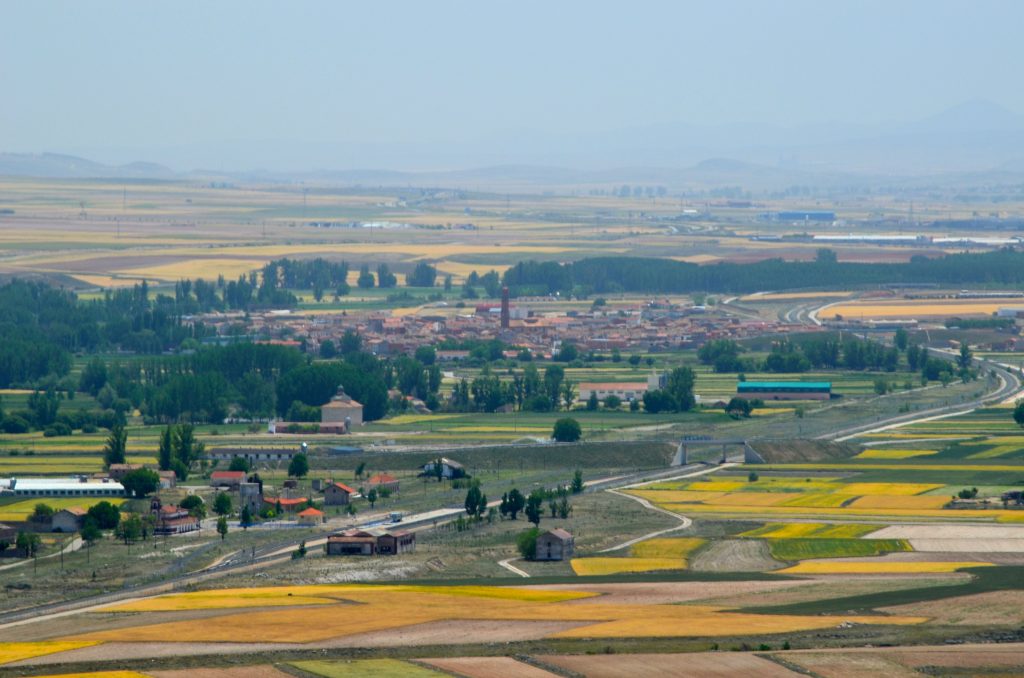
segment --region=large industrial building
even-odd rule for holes
[[[12,494],[16,496],[40,497],[125,497],[124,487],[118,482],[108,479],[93,480],[84,477],[70,478],[13,478],[0,480],[0,494]]]
[[[764,400],[827,400],[832,397],[831,388],[831,382],[764,382],[744,381],[737,384],[737,396],[750,399],[757,398]]]

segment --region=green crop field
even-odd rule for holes
[[[886,553],[912,550],[907,540],[887,539],[795,538],[768,539],[771,556],[782,561],[795,561],[813,558],[822,558],[874,556]]]

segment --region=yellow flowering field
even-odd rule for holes
[[[97,641],[69,640],[61,640],[59,641],[19,642],[0,643],[0,664],[4,664],[75,649],[96,645]]]
[[[845,494],[840,494],[820,492],[810,492],[799,496],[785,502],[786,506],[818,507],[829,508],[834,508],[839,507],[856,497]]]
[[[855,496],[862,495],[890,495],[907,496],[921,494],[944,486],[940,484],[894,483],[850,483],[842,486],[842,492],[847,495]]]
[[[915,457],[927,456],[937,454],[937,450],[892,449],[891,449],[868,449],[855,456],[856,459],[903,459]]]
[[[657,538],[644,541],[634,545],[631,549],[631,554],[636,557],[645,558],[676,558],[685,559],[691,553],[706,543],[706,539],[696,538]]]
[[[871,509],[940,509],[949,502],[949,498],[944,496],[895,496],[869,495],[860,497],[851,503],[849,508],[858,509],[866,508]]]
[[[103,607],[105,612],[143,612],[241,608],[271,606],[294,606],[318,604],[335,604],[341,601],[359,600],[378,594],[443,594],[447,596],[513,600],[523,602],[541,603],[560,602],[588,597],[596,594],[571,591],[539,590],[509,587],[471,586],[437,587],[417,585],[384,585],[347,584],[343,585],[317,585],[227,589],[214,589],[203,591],[171,594]]]
[[[768,523],[762,527],[740,534],[741,537],[757,537],[771,539],[798,538],[827,538],[831,539],[844,538],[858,538],[877,530],[880,526],[874,525],[840,524],[834,525],[822,523]]]
[[[666,557],[587,557],[587,558],[572,558],[571,565],[575,573],[580,576],[606,575],[635,572],[646,572],[666,570],[680,570],[686,568],[686,561],[680,558]]]
[[[719,506],[777,506],[804,496],[800,493],[782,492],[771,493],[765,492],[736,492],[724,494],[720,497],[704,501],[705,504]]]
[[[57,511],[66,508],[78,507],[86,509],[102,501],[106,501],[118,506],[127,501],[122,498],[96,497],[62,498],[39,497],[28,500],[18,502],[0,507],[0,522],[5,521],[21,522],[26,520],[33,512],[36,505],[40,503],[44,503]]]
[[[135,616],[136,626],[83,633],[67,640],[109,642],[179,642],[185,648],[189,642],[278,643],[311,643],[351,635],[454,620],[473,621],[563,621],[584,623],[577,629],[584,636],[608,636],[654,635],[664,637],[732,635],[742,628],[747,632],[775,632],[813,629],[836,625],[838,620],[859,620],[853,617],[763,615],[740,613],[722,608],[667,604],[603,602],[598,598],[585,605],[574,604],[578,598],[596,596],[596,592],[510,587],[440,587],[393,585],[328,585],[226,590],[167,595],[106,609],[139,612],[168,609],[217,609],[213,604],[224,606],[226,614],[217,617],[216,624],[197,623],[195,619],[148,623],[146,614]],[[648,571],[660,564],[678,569],[680,558],[576,558],[574,566],[614,561]],[[296,605],[284,605],[267,610],[239,608],[234,600],[258,607],[261,600],[287,597],[288,591]],[[863,623],[919,623],[927,620],[919,617],[865,617]],[[343,599],[309,607],[304,601],[333,595]],[[481,603],[471,604],[467,597],[480,598]],[[652,633],[636,633],[649,625]]]

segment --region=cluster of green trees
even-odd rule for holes
[[[87,364],[82,373],[81,388],[96,395],[101,404],[107,400],[120,414],[136,406],[149,422],[220,422],[232,412],[241,418],[263,418],[297,413],[297,420],[319,419],[318,407],[328,402],[341,384],[349,395],[364,405],[364,419],[370,421],[381,418],[388,410],[387,390],[393,386],[411,394],[424,395],[435,393],[440,384],[440,372],[407,357],[383,361],[358,350],[346,353],[342,359],[315,363],[295,348],[247,342],[218,347],[204,347],[191,354],[108,364],[97,358]]]
[[[808,280],[827,280],[831,285],[846,286],[910,283],[1019,285],[1024,282],[1024,252],[1008,248],[986,253],[958,253],[935,258],[916,256],[906,263],[868,263],[838,262],[832,250],[820,250],[815,261],[799,262],[772,259],[751,263],[720,263],[703,265],[666,259],[631,257],[610,257],[590,258],[568,263],[525,261],[507,269],[502,280],[516,295],[567,293],[585,296],[590,294],[620,291],[670,293],[708,292],[741,293],[767,289],[781,290],[805,287]]]
[[[743,356],[744,350],[737,342],[726,339],[707,341],[698,351],[698,357],[702,363],[712,366],[716,372],[745,372],[750,371],[784,373],[797,373],[815,369],[840,369],[860,371],[868,370],[894,372],[904,364],[908,371],[921,373],[925,380],[941,380],[944,374],[951,378],[954,374],[969,376],[970,358],[962,365],[953,365],[947,361],[928,355],[927,350],[909,342],[909,335],[901,328],[896,331],[894,344],[890,346],[846,335],[841,341],[835,333],[819,333],[791,336],[774,342],[769,353],[763,360]]]
[[[194,465],[202,458],[205,452],[205,444],[196,439],[193,425],[189,424],[169,425],[161,431],[158,449],[158,464],[161,471],[174,471],[178,480],[185,481]]]
[[[665,387],[660,389],[651,389],[645,393],[643,399],[645,412],[654,414],[662,412],[679,412],[688,411],[694,407],[696,403],[693,391],[695,382],[695,372],[689,367],[678,367],[668,373]]]
[[[536,366],[530,363],[521,371],[513,371],[510,379],[501,379],[486,365],[472,382],[462,379],[453,389],[450,405],[450,410],[466,412],[475,411],[494,412],[507,405],[523,411],[546,412],[562,409],[570,409],[577,395],[575,382],[565,378],[565,369],[559,365],[547,366],[542,375]]]

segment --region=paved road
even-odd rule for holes
[[[973,363],[981,368],[982,373],[994,372],[999,385],[996,390],[968,402],[936,407],[890,417],[880,420],[846,428],[818,436],[818,439],[844,441],[867,433],[881,431],[914,423],[955,416],[973,411],[980,408],[1004,402],[1009,399],[1023,395],[1024,384],[1013,366],[985,359],[975,358]],[[786,311],[783,318],[788,322],[796,322],[817,327],[822,325],[817,316],[820,311],[838,302],[831,302],[827,304],[801,304]],[[942,359],[954,360],[959,354],[949,349],[925,347],[929,353]],[[866,335],[858,335],[865,339]]]

